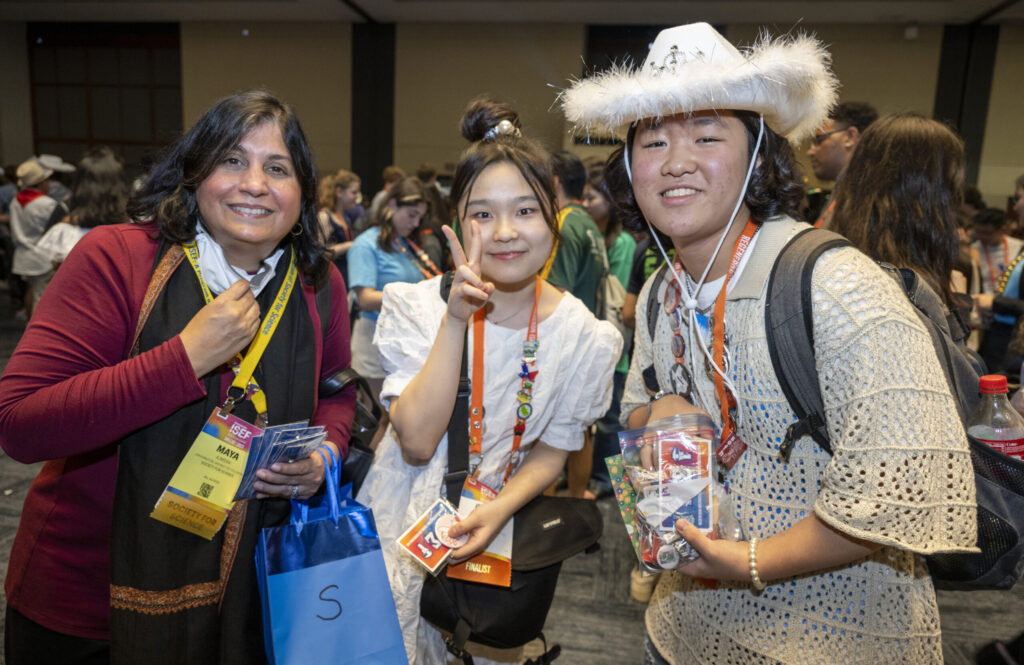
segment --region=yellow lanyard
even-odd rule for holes
[[[297,271],[294,256],[294,248],[290,253],[289,266],[284,280],[270,309],[264,318],[257,335],[250,344],[243,357],[237,355],[232,368],[236,375],[230,387],[241,392],[238,396],[234,396],[229,388],[227,399],[221,409],[223,413],[230,413],[237,402],[249,397],[258,414],[256,425],[262,428],[267,425],[267,404],[265,394],[253,378],[253,373],[280,321],[293,289],[297,276]],[[213,296],[200,271],[198,250],[196,243],[192,242],[182,244],[187,257],[198,279],[206,302],[212,302]]]

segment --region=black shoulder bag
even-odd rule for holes
[[[351,483],[353,496],[357,495],[374,459],[374,451],[369,445],[378,427],[381,415],[381,409],[374,398],[365,379],[352,368],[347,368],[320,382],[319,395],[321,399],[334,395],[352,383],[356,384],[356,408],[352,424],[348,452],[343,461],[340,482],[341,487]]]
[[[542,636],[542,630],[553,599],[562,561],[578,553],[596,551],[603,529],[603,518],[594,501],[539,495],[514,515],[511,586],[507,588],[452,579],[443,574],[426,577],[420,607],[422,617],[438,628],[451,634],[446,643],[448,650],[467,665],[474,663],[465,646],[469,640],[497,648],[515,648]],[[446,495],[451,502],[458,506],[469,463],[468,410],[470,387],[466,346],[464,346],[460,380],[454,409],[448,428],[448,470],[444,479]],[[561,651],[559,645],[554,645],[541,656],[527,664],[542,665],[553,661]],[[442,281],[441,294],[446,301],[453,274],[448,272]]]

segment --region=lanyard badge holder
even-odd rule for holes
[[[278,325],[296,282],[297,274],[293,250],[291,254],[287,273],[274,301],[244,357],[236,357],[233,367],[235,375],[224,404],[214,409],[155,505],[150,517],[211,540],[220,529],[234,505],[234,498],[243,478],[250,450],[254,440],[262,435],[267,423],[267,403],[265,393],[252,378],[255,369]],[[186,255],[196,274],[207,304],[214,299],[199,269],[197,247],[193,241],[184,245]],[[232,414],[234,406],[248,396],[259,415],[255,425]]]

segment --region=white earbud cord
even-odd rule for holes
[[[725,371],[717,365],[701,334],[696,335],[697,344],[694,344],[695,330],[699,328],[697,320],[697,298],[724,242],[730,231],[745,197],[763,138],[764,132],[764,120],[760,116],[759,131],[744,183],[729,222],[719,239],[713,254],[703,272],[692,293],[675,268],[652,225],[647,221],[653,238],[682,294],[686,294],[687,298],[684,304],[688,312],[689,322],[689,349],[691,356],[691,366],[696,372],[697,362],[694,346],[698,346],[706,358],[708,363],[723,380],[728,389],[738,401],[739,393]],[[691,378],[692,387],[701,407],[710,414],[715,413],[714,400],[709,400],[696,381]],[[625,156],[627,174],[632,185],[631,170],[629,164],[628,145]],[[737,408],[737,425],[740,421],[740,413]]]

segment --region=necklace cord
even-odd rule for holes
[[[689,296],[685,304],[690,322],[689,331],[692,365],[696,368],[693,346],[694,330],[697,326],[696,313],[696,302],[705,280],[718,255],[721,248],[732,227],[747,192],[764,134],[764,118],[760,115],[759,131],[753,152],[747,169],[746,178],[728,224],[721,234],[715,249],[692,293],[682,279],[669,257],[651,222],[645,218],[660,252],[679,287],[680,292]],[[714,372],[718,374],[737,400],[737,392],[734,385],[725,372],[715,361],[702,336],[697,334],[697,343]],[[709,402],[699,386],[698,382],[694,381],[695,394],[702,403],[700,406],[709,413],[714,412],[709,407]],[[722,288],[727,288],[724,282]]]

